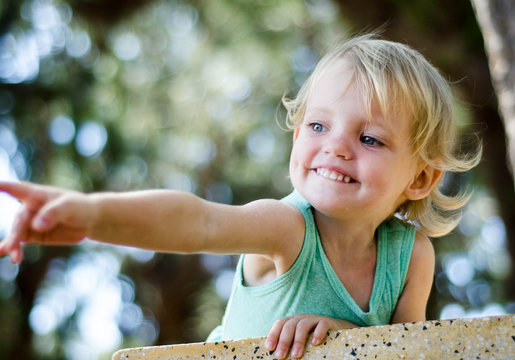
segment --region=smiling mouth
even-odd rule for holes
[[[348,176],[337,172],[322,168],[317,168],[316,171],[317,174],[325,178],[336,181],[341,182],[347,183],[351,183],[355,182],[355,180]]]

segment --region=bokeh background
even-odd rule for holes
[[[382,27],[385,38],[410,44],[421,51],[449,79],[456,94],[456,117],[462,130],[479,134],[485,145],[484,161],[474,172],[446,178],[446,191],[456,191],[457,185],[475,188],[474,196],[458,229],[448,236],[434,241],[437,254],[435,281],[427,318],[435,319],[515,313],[513,266],[515,235],[513,179],[507,164],[505,134],[492,85],[481,33],[471,3],[466,0],[377,0],[372,2],[317,0],[248,1],[238,0],[9,0],[0,2],[0,179],[29,180],[88,192],[106,190],[119,191],[150,188],[182,189],[216,202],[239,204],[261,197],[280,198],[291,190],[286,171],[292,134],[284,130],[284,110],[279,103],[282,95],[295,93],[322,54],[346,36]],[[129,248],[107,246],[87,241],[76,248],[27,246],[25,262],[15,266],[6,258],[0,259],[0,359],[107,359],[119,348],[201,341],[220,320],[230,291],[235,258],[224,256],[158,254]],[[9,231],[18,203],[5,195],[0,195],[0,239]]]

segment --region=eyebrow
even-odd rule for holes
[[[325,115],[331,115],[332,113],[333,112],[329,109],[322,107],[317,106],[315,107],[310,107],[309,104],[306,108],[305,115],[307,115],[313,113],[322,113]]]

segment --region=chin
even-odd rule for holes
[[[301,189],[302,190],[297,190],[312,206],[318,209],[326,208],[330,208],[332,209],[341,207],[341,205],[345,201],[339,197],[334,191],[328,191],[324,189],[319,189],[316,191],[308,191],[309,195]]]

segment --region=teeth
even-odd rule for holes
[[[336,172],[333,172],[326,169],[323,169],[319,168],[318,170],[317,168],[317,173],[322,176],[329,179],[338,181],[342,181],[346,183],[350,183],[351,179],[349,176],[345,176]]]

